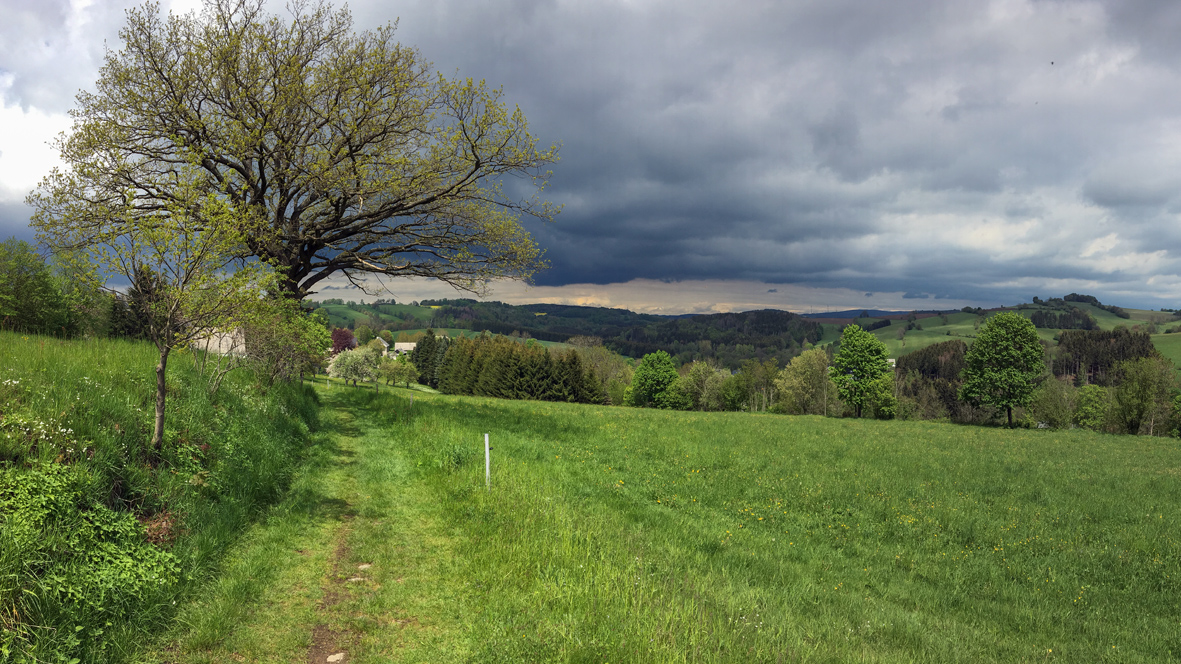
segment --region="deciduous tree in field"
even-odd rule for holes
[[[1006,410],[1009,427],[1013,424],[1012,408],[1029,405],[1033,397],[1036,379],[1044,370],[1044,351],[1032,321],[1014,312],[1000,312],[987,320],[981,327],[975,341],[966,353],[962,373],[964,382],[960,389],[960,398],[975,404],[985,404]]]
[[[77,95],[73,128],[56,142],[65,167],[54,169],[28,197],[38,229],[63,224],[78,230],[73,235],[45,234],[53,248],[84,248],[94,225],[135,224],[186,202],[177,187],[178,175],[201,195],[220,199],[250,229],[233,248],[234,256],[265,260],[279,272],[281,290],[300,299],[328,277],[339,273],[359,285],[363,274],[433,277],[472,292],[483,292],[491,279],[528,280],[544,263],[536,243],[519,222],[523,214],[550,221],[558,210],[539,198],[558,148],[539,149],[522,112],[505,104],[500,91],[469,79],[449,79],[434,71],[417,50],[397,43],[392,25],[355,33],[350,14],[321,3],[293,2],[289,21],[265,14],[265,0],[206,0],[202,12],[163,15],[158,2],[130,9],[119,35],[122,46],[108,51],[94,89]],[[520,184],[501,186],[507,177]]]
[[[1176,386],[1176,372],[1171,361],[1158,356],[1123,361],[1118,365],[1119,383],[1114,390],[1114,414],[1127,433],[1135,435],[1145,428],[1148,435],[1152,435],[1159,425],[1166,424],[1171,406],[1170,399],[1171,393]]]
[[[679,378],[672,359],[666,351],[658,351],[645,355],[634,372],[628,405],[640,407],[661,407],[661,397]]]
[[[344,351],[354,349],[357,345],[356,339],[351,331],[345,328],[334,328],[331,333],[332,351],[334,355]]]
[[[418,373],[418,369],[407,359],[405,355],[401,355],[396,358],[387,357],[382,359],[378,372],[379,376],[389,384],[394,384],[403,383],[407,389],[412,381],[416,380]]]
[[[377,375],[378,358],[367,346],[344,351],[336,355],[329,364],[328,375],[347,381],[352,381],[355,387],[358,381],[364,382],[376,379]]]
[[[238,329],[264,304],[264,293],[278,291],[274,273],[267,265],[256,261],[229,268],[236,249],[246,240],[250,228],[224,199],[188,185],[189,168],[178,168],[172,187],[172,199],[147,214],[132,213],[118,201],[95,201],[86,217],[42,216],[37,224],[40,237],[52,245],[75,247],[70,253],[79,277],[99,287],[115,274],[134,282],[138,296],[134,304],[146,323],[145,335],[158,348],[159,360],[156,370],[156,411],[152,446],[158,450],[163,442],[166,401],[166,371],[171,352],[220,330]]]
[[[828,370],[828,356],[824,349],[813,348],[792,359],[788,366],[783,369],[777,377],[776,382],[781,408],[792,414],[814,414],[827,415],[836,404],[837,388],[830,378]]]
[[[857,417],[861,417],[864,406],[871,404],[882,388],[881,378],[889,371],[887,346],[876,337],[855,324],[844,327],[840,341],[840,349],[833,358],[832,365],[829,369],[829,374],[837,386],[840,399],[853,407]]]

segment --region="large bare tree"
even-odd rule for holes
[[[225,200],[251,231],[237,253],[244,260],[262,259],[277,268],[287,293],[301,299],[325,279],[340,272],[356,284],[366,274],[436,277],[458,288],[480,293],[492,279],[528,280],[544,263],[537,245],[520,223],[524,214],[551,221],[557,210],[540,198],[557,146],[539,149],[520,110],[507,108],[500,91],[469,79],[450,79],[433,71],[418,51],[395,42],[393,25],[355,33],[349,12],[299,0],[288,6],[290,21],[263,12],[264,0],[208,0],[200,13],[162,15],[156,3],[129,10],[120,50],[108,50],[94,91],[78,94],[73,127],[57,141],[65,166],[50,173],[28,197],[41,238],[53,248],[74,249],[92,227],[108,234],[112,218],[130,223],[176,209],[178,182],[197,173],[202,189]]]

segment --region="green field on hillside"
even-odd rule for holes
[[[1172,440],[1107,436],[1085,432],[1013,431],[942,424],[727,414],[682,413],[415,394],[413,410],[402,392],[325,389],[339,445],[336,485],[353,487],[321,498],[336,512],[341,534],[307,550],[296,539],[272,548],[278,570],[292,564],[288,582],[238,596],[260,598],[258,608],[235,606],[237,617],[204,636],[181,636],[177,643],[202,643],[187,660],[180,649],[168,649],[169,661],[220,661],[231,654],[263,652],[273,643],[307,647],[316,621],[354,661],[507,662],[1049,661],[1128,662],[1175,660],[1181,653],[1181,450]],[[491,493],[484,486],[483,433],[490,433],[493,452]],[[296,619],[275,617],[281,606],[297,606]],[[307,589],[319,577],[323,595]],[[246,564],[243,579],[260,569]]]
[[[482,334],[482,331],[457,328],[440,328],[433,331],[438,335],[445,335],[452,338],[458,338],[463,337],[470,338],[474,338]],[[408,338],[425,333],[426,328],[405,330],[392,333],[396,341],[401,334]],[[536,340],[532,341],[546,347],[562,349],[570,347],[567,343]]]
[[[401,322],[403,317],[408,316],[424,321],[429,321],[433,314],[433,309],[427,307],[399,304],[390,304],[374,305],[362,304],[360,312],[342,304],[328,304],[319,306],[328,312],[330,325],[341,327],[347,327],[351,324],[355,324],[358,320],[374,317],[387,322]]]
[[[1152,341],[1155,348],[1166,358],[1172,361],[1176,367],[1181,371],[1181,334],[1162,334],[1152,335]]]
[[[922,318],[917,321],[923,329],[907,330],[901,340],[898,335],[907,325],[906,320],[894,320],[890,326],[871,331],[875,336],[886,344],[890,357],[895,358],[937,343],[959,338],[970,344],[975,337],[979,323],[983,322],[982,317],[971,313],[957,312],[946,314],[946,321],[940,316]],[[1126,320],[1090,304],[1070,303],[1092,315],[1101,329],[1109,330],[1121,325],[1131,328],[1141,326],[1146,329],[1151,324],[1155,324],[1160,332],[1177,322],[1172,321],[1171,313],[1142,310],[1125,310],[1132,316]],[[1154,344],[1181,369],[1181,340],[1174,343],[1165,334],[1153,335]],[[820,345],[833,342],[840,337],[840,326],[826,324]],[[1052,344],[1061,330],[1038,328],[1037,332],[1040,338]],[[1060,311],[1062,310],[1025,304],[1026,308],[1014,310],[1027,318],[1037,310]],[[857,319],[857,323],[864,327],[881,319],[875,318]],[[1174,352],[1171,345],[1179,345]]]

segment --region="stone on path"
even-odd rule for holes
[[[365,580],[365,578],[363,577],[358,576],[356,577],[352,577],[346,580],[351,583],[354,582],[360,582]]]
[[[345,657],[345,653],[342,652],[331,655],[327,657],[327,662],[332,663],[339,662],[343,661]]]
[[[371,568],[372,564],[367,563],[363,563],[363,564],[358,565],[358,570],[366,570]]]

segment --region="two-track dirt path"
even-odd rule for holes
[[[379,425],[368,408],[357,406],[356,392],[337,387],[322,391],[324,424],[310,453],[311,459],[295,482],[287,499],[246,535],[227,560],[218,582],[181,612],[178,630],[150,660],[178,664],[216,662],[305,662],[309,664],[383,662],[460,662],[467,656],[460,575],[456,573],[455,538],[443,532],[437,506],[391,438],[398,435],[397,427]]]

